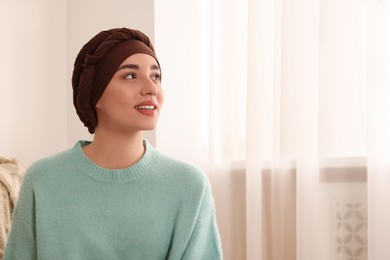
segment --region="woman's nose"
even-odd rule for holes
[[[156,96],[158,92],[158,89],[154,81],[150,79],[145,79],[145,82],[144,80],[141,92],[142,95],[149,95]]]

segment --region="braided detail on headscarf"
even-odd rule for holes
[[[154,49],[148,37],[140,31],[126,28],[117,28],[100,32],[87,43],[82,48],[76,58],[72,77],[73,97],[73,102],[79,117],[90,133],[94,133],[97,122],[97,117],[95,109],[96,103],[100,98],[106,86],[96,86],[96,71],[99,64],[109,51],[122,42],[130,40],[137,40],[143,42],[150,50],[151,55],[154,57]]]

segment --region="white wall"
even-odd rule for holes
[[[28,166],[34,161],[40,158],[54,153],[72,146],[77,139],[90,138],[87,130],[79,120],[73,107],[71,88],[71,74],[75,57],[82,45],[99,31],[113,27],[128,27],[140,29],[153,38],[154,30],[154,19],[153,0],[140,1],[132,0],[116,0],[96,3],[96,1],[88,0],[78,1],[74,0],[62,1],[40,0],[33,1],[23,0],[16,0],[12,1],[0,0],[0,123],[0,156],[14,157],[19,159]],[[154,140],[154,132],[147,135],[148,139]]]
[[[26,1],[20,0],[12,1],[0,0],[0,112],[0,156],[9,156],[18,158],[28,165],[39,157],[45,156],[65,147],[67,130],[66,124],[66,91],[67,81],[65,73],[66,69],[66,3],[47,0]]]

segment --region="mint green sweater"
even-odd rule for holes
[[[13,222],[5,254],[4,259],[22,260],[29,259],[52,260],[60,259],[73,260],[100,260],[129,259],[134,260],[189,259],[198,260],[205,259],[209,260],[222,259],[220,240],[215,218],[215,207],[208,179],[202,172],[193,166],[170,158],[158,152],[145,141],[146,151],[141,160],[129,168],[116,170],[101,168],[88,159],[82,151],[82,146],[86,145],[87,141],[80,141],[71,149],[34,163],[27,171],[13,216]]]

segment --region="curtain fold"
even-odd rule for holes
[[[390,102],[390,3],[387,1],[369,1],[368,8],[368,60],[367,69],[368,73],[367,90],[367,125],[368,131],[367,140],[368,152],[367,150],[368,179],[367,177],[368,191],[368,259],[386,259],[390,258],[390,252],[386,243],[390,238],[390,225],[389,221],[390,217],[389,202],[388,198],[390,194],[388,187],[390,183],[390,125],[389,120]]]
[[[280,114],[274,112],[274,92],[275,72],[276,68],[279,64],[275,59],[276,54],[275,37],[275,29],[276,25],[275,16],[275,1],[248,1],[248,43],[247,78],[247,103],[245,119],[246,119],[246,203],[246,255],[247,259],[262,259],[262,255],[266,255],[272,260],[271,252],[268,249],[274,244],[266,237],[271,237],[272,231],[271,224],[272,216],[271,203],[262,203],[266,200],[270,201],[272,197],[270,187],[271,183],[271,159],[274,153],[274,144],[278,144],[278,140],[274,140],[274,136],[279,136],[274,130],[279,129],[273,125],[279,121],[275,117]],[[267,179],[262,177],[267,175]]]
[[[390,9],[388,1],[364,0],[298,0],[293,2],[284,0],[203,0],[186,5],[177,0],[156,1],[156,46],[163,67],[174,74],[164,79],[167,100],[171,105],[165,108],[157,133],[156,143],[161,150],[201,166],[209,175],[214,193],[225,259],[274,260],[350,259],[359,260],[390,259],[390,253],[386,246],[390,232],[388,204],[387,200],[390,168],[390,125],[387,116],[390,106]],[[181,129],[171,129],[179,120]],[[176,17],[171,11],[173,5],[178,12]],[[178,47],[177,34],[182,39]]]

